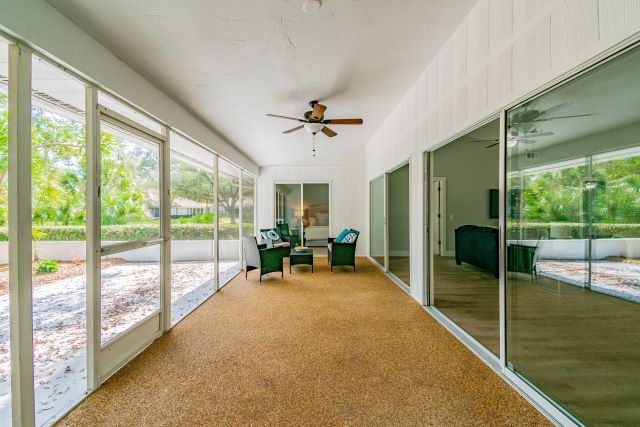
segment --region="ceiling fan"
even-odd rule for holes
[[[349,119],[325,119],[324,114],[327,108],[325,105],[320,104],[316,99],[308,103],[312,110],[311,110],[304,113],[304,119],[272,114],[267,114],[267,116],[297,121],[305,124],[303,124],[283,132],[284,133],[291,133],[303,128],[313,135],[321,132],[330,137],[334,137],[338,134],[327,126],[327,124],[336,125],[359,125],[363,124],[363,120],[359,118]]]

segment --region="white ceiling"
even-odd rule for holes
[[[319,164],[363,163],[364,146],[469,10],[476,0],[405,0],[398,2],[383,0],[326,0],[318,13],[309,16],[302,11],[303,0],[188,0],[47,0],[56,8],[93,36],[123,60],[229,140],[261,166],[292,163]],[[326,118],[364,118],[364,126],[333,126],[340,135],[331,139],[318,135],[318,158],[311,158],[311,137],[303,130],[283,136],[282,131],[296,126],[296,122],[264,117],[268,113],[300,117],[308,109],[307,102],[317,98],[328,106]]]

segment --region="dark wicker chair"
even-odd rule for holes
[[[350,243],[341,243],[335,242],[335,238],[328,238],[328,262],[330,265],[330,270],[332,271],[334,266],[352,266],[354,271],[356,270],[355,261],[355,256],[357,240],[359,235],[359,231],[351,229],[350,232],[356,233],[356,239]]]
[[[259,282],[261,282],[262,275],[272,272],[281,272],[283,278],[284,273],[281,248],[277,247],[270,247],[266,244],[258,245],[255,237],[242,237],[243,247],[246,262],[245,277],[247,279],[249,271],[256,269],[260,271]]]

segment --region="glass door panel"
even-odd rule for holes
[[[100,156],[101,172],[101,236],[102,240],[101,283],[101,343],[104,344],[131,329],[150,315],[160,310],[160,245],[161,241],[160,216],[161,199],[160,182],[160,143],[150,138],[142,137],[139,132],[133,132],[125,125],[115,126],[112,121],[101,120]]]
[[[304,238],[304,245],[309,247],[316,248],[313,250],[323,253],[327,246],[330,235],[329,206],[329,183],[305,184],[303,186],[303,200],[302,219]]]
[[[387,174],[387,186],[388,244],[388,270],[404,283],[410,287],[410,234],[409,211],[410,205],[409,182],[409,165],[407,164]]]
[[[636,47],[508,112],[507,167],[507,366],[531,383],[584,425],[640,425],[638,402],[640,394],[640,337],[637,326],[640,322],[638,226],[640,215],[638,195],[640,178],[638,139],[640,118],[640,95],[638,83],[640,72],[640,48]]]
[[[302,188],[301,184],[276,184],[276,226],[280,229],[288,230],[291,237],[291,242],[292,246],[300,245],[303,231],[302,216]]]
[[[218,206],[219,224],[218,228],[219,248],[219,278],[220,288],[228,282],[241,270],[240,243],[240,225],[241,221],[240,216],[240,170],[225,160],[219,158],[218,165]]]
[[[370,182],[370,256],[381,266],[385,267],[385,208],[384,195],[385,191],[384,186],[384,177],[380,177]]]
[[[214,191],[215,179],[214,154],[173,132],[170,137],[171,151],[170,167],[171,171],[171,276],[172,324],[176,323],[215,292],[215,246],[214,242],[215,212],[215,196]]]

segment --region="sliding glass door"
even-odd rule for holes
[[[410,217],[409,213],[410,205],[409,164],[405,164],[387,174],[387,191],[386,200],[387,204],[386,208],[387,214],[387,238],[388,262],[387,266],[388,270],[405,284],[410,287]]]
[[[397,280],[405,285],[410,287],[410,217],[409,212],[410,206],[409,163],[405,163],[369,182],[370,239],[369,248],[370,257],[386,271],[392,274]]]
[[[285,238],[289,238],[291,242],[313,248],[316,254],[325,254],[326,249],[331,232],[330,223],[330,187],[328,183],[277,183],[275,187],[275,211],[276,227]]]
[[[637,326],[640,322],[640,160],[640,48],[636,48],[508,112],[507,117],[506,197],[507,253],[507,367],[536,388],[582,423],[597,425],[640,425],[640,335]]]
[[[242,269],[240,237],[242,219],[240,218],[241,184],[240,169],[223,159],[218,159],[218,214],[219,263],[219,288],[227,283]]]

